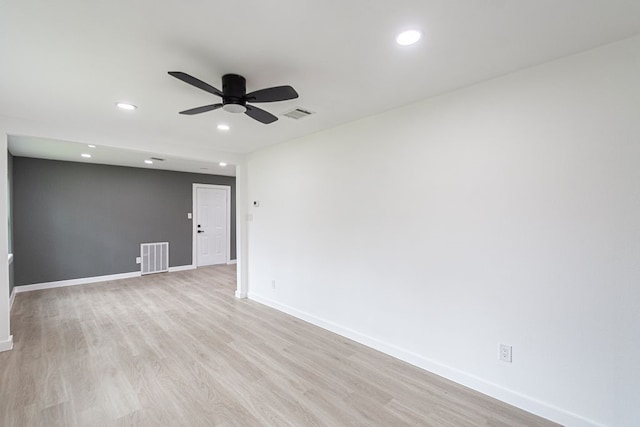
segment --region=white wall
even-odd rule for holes
[[[248,290],[248,223],[247,219],[248,205],[248,195],[247,168],[246,163],[244,160],[236,164],[236,244],[237,266],[237,288],[235,294],[237,298],[247,298]]]
[[[249,201],[260,200],[260,207],[249,209],[249,297],[289,312],[519,406],[568,425],[640,425],[639,385],[640,337],[640,41],[639,37],[524,71],[257,152],[248,161]],[[513,344],[513,364],[498,361],[498,343]]]
[[[8,205],[7,207],[8,195],[7,162],[7,134],[0,127],[0,216],[5,219],[0,221],[0,351],[10,350],[13,344],[10,332],[9,285],[9,280],[8,261],[8,242]]]

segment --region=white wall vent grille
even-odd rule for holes
[[[297,120],[308,116],[313,114],[313,112],[298,107],[294,109],[283,114],[285,116]]]
[[[159,242],[157,243],[145,243],[141,244],[141,275],[162,272],[167,272],[169,269],[169,242]]]

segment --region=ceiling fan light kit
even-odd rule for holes
[[[263,89],[246,94],[246,81],[244,77],[236,74],[227,74],[222,77],[222,91],[194,77],[182,72],[169,72],[170,75],[186,83],[213,94],[221,97],[223,102],[181,111],[180,114],[191,115],[203,113],[221,108],[226,111],[232,113],[244,113],[252,118],[265,124],[273,123],[279,119],[276,116],[260,108],[247,104],[247,102],[254,103],[283,101],[297,98],[299,94],[290,86],[280,86]]]

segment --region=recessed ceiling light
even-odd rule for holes
[[[85,158],[90,158],[92,157],[91,154],[84,153],[80,155]]]
[[[153,164],[153,161],[149,159],[145,160],[144,159],[144,163],[149,164]]]
[[[218,124],[217,127],[218,130],[224,131],[228,131],[230,128],[230,126],[225,124]]]
[[[134,105],[127,103],[119,102],[115,104],[120,108],[126,110],[134,110],[138,107]]]
[[[419,41],[422,35],[420,31],[414,30],[408,30],[404,31],[397,35],[396,42],[400,45],[404,46],[411,45]]]
[[[225,162],[221,162],[218,164],[222,167],[228,166],[227,165],[227,163]]]
[[[91,148],[96,148],[96,145],[93,145],[89,144],[88,147]]]

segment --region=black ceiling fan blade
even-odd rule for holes
[[[222,97],[223,95],[222,91],[194,77],[182,72],[170,71],[168,74],[186,83],[208,92],[216,95]]]
[[[278,120],[278,118],[272,114],[266,111],[254,106],[246,105],[247,110],[246,110],[245,114],[256,120],[261,122],[265,124],[269,124],[274,122]]]
[[[221,103],[216,104],[208,105],[191,109],[179,112],[179,114],[192,115],[203,113],[209,111],[210,111],[221,108],[224,105]]]
[[[247,102],[272,102],[288,100],[298,98],[298,94],[293,87],[289,86],[278,86],[255,91],[250,93],[246,95]]]

